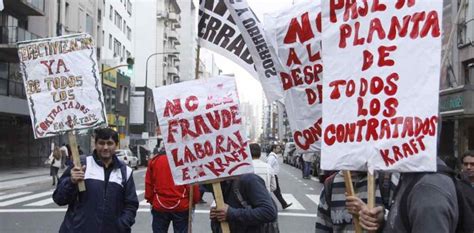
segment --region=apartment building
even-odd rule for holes
[[[442,122],[439,152],[440,156],[454,156],[458,158],[467,150],[474,150],[474,4],[470,1],[464,1],[444,0],[443,15],[443,55],[447,53],[447,59],[442,69],[440,81],[440,96],[439,109]],[[449,34],[453,28],[454,30],[451,47],[448,45]],[[456,22],[456,17],[460,8],[460,16]],[[461,2],[467,3],[461,8]]]

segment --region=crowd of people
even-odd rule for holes
[[[354,217],[358,220],[363,229],[374,232],[474,232],[474,222],[469,207],[474,197],[474,151],[469,151],[463,155],[461,173],[457,174],[438,158],[438,171],[421,173],[376,173],[375,208],[368,208],[367,173],[351,172],[355,195],[348,195],[344,185],[344,176],[342,171],[336,172],[325,180],[317,210],[316,232],[355,232]],[[58,232],[130,232],[139,206],[132,170],[116,157],[115,152],[118,142],[118,133],[109,128],[95,129],[95,149],[91,156],[81,156],[82,167],[77,167],[70,163],[58,181],[57,171],[61,165],[61,148],[55,146],[51,156],[51,173],[53,177],[53,184],[58,183],[53,195],[54,203],[69,206]],[[279,232],[278,219],[278,208],[270,194],[273,193],[284,209],[290,206],[283,198],[278,180],[279,164],[277,155],[280,151],[278,144],[271,147],[265,161],[261,161],[261,147],[257,144],[250,144],[250,151],[252,156],[255,173],[242,175],[225,180],[221,184],[225,206],[219,208],[212,204],[210,211],[210,224],[213,233],[222,233],[221,222],[228,222],[231,233],[262,233]],[[165,147],[155,150],[155,156],[149,161],[145,179],[145,199],[151,205],[152,224],[151,228],[153,232],[167,232],[171,222],[175,233],[188,232],[189,218],[189,208],[200,202],[203,190],[211,191],[210,187],[194,185],[174,185]],[[79,192],[77,184],[85,181],[86,192]],[[459,193],[462,187],[466,193]]]

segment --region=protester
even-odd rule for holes
[[[154,233],[167,233],[170,223],[173,222],[173,229],[175,233],[186,233],[188,230],[188,224],[189,214],[188,210],[190,205],[198,203],[200,199],[199,185],[193,185],[193,203],[189,203],[189,199],[191,186],[187,185],[175,185],[173,179],[171,171],[165,151],[163,149],[159,154],[149,161],[145,179],[145,199],[152,205],[151,212],[153,217],[152,228]]]
[[[235,178],[221,182],[222,190],[225,204],[223,208],[219,209],[212,207],[210,213],[212,233],[220,233],[221,231],[219,222],[225,221],[229,223],[230,233],[250,233],[273,232],[278,232],[277,212],[277,208],[271,197],[269,192],[266,190],[264,181],[257,174],[245,174]]]
[[[275,174],[274,176],[273,171],[269,164],[266,163],[260,160],[261,154],[261,149],[258,143],[253,143],[249,145],[252,157],[252,161],[254,169],[255,174],[259,175],[264,181],[266,187],[269,192],[273,192],[277,188]]]
[[[452,178],[441,173],[423,172],[421,173],[401,173],[400,182],[391,207],[386,220],[384,218],[384,209],[380,207],[369,209],[365,205],[359,212],[361,226],[365,229],[375,231],[383,226],[383,232],[390,233],[418,232],[443,233],[455,233],[458,220],[458,206],[456,190]],[[439,158],[437,158],[438,167],[438,171],[447,168],[446,164]]]
[[[56,181],[60,182],[59,181],[58,173],[61,166],[61,161],[62,161],[60,149],[58,146],[55,146],[53,150],[48,159],[48,163],[50,164],[50,175],[52,178],[52,186],[56,185]]]
[[[60,228],[59,233],[80,232],[97,232],[101,233],[114,232],[131,232],[131,228],[134,223],[139,203],[138,202],[132,170],[116,157],[115,152],[118,142],[118,136],[117,132],[109,128],[101,128],[95,130],[95,149],[92,155],[82,160],[83,167],[68,167],[60,179],[57,187],[53,194],[53,198],[54,202],[61,206],[68,205],[68,209]],[[77,184],[81,181],[85,182],[86,191],[79,193]]]
[[[326,179],[323,189],[321,190],[320,199],[317,211],[316,232],[332,232],[336,233],[347,232],[355,232],[355,228],[353,222],[352,215],[357,214],[362,208],[366,206],[367,200],[367,178],[366,173],[358,172],[351,172],[352,180],[356,196],[347,196],[346,193],[343,171],[339,171]],[[375,196],[375,203],[379,206],[383,206],[380,190],[377,185]]]
[[[71,157],[72,153],[69,145],[63,143],[61,147],[60,146],[61,156],[61,168],[65,168],[65,166],[69,166],[68,161],[72,160]]]
[[[283,210],[291,206],[293,204],[291,203],[287,203],[282,196],[280,187],[278,179],[279,167],[279,163],[277,155],[277,153],[281,153],[281,149],[279,145],[271,145],[269,153],[267,157],[267,162],[271,167],[275,176],[276,183],[277,187],[273,192],[282,206]]]
[[[303,179],[310,179],[311,177],[310,170],[311,172],[311,166],[315,159],[315,154],[313,153],[305,153],[302,155],[303,165],[302,167],[303,171]]]
[[[466,181],[470,183],[473,188],[474,186],[474,151],[467,151],[462,157],[462,178]]]

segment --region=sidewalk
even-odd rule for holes
[[[53,182],[49,174],[50,169],[47,167],[36,167],[34,168],[7,169],[0,170],[0,191],[5,190],[17,188],[33,184],[43,183],[48,182]],[[59,174],[62,174],[62,170],[60,170]]]

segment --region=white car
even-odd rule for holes
[[[115,151],[118,158],[130,167],[133,168],[138,169],[139,164],[139,160],[138,159],[130,150],[126,149],[120,149]]]

